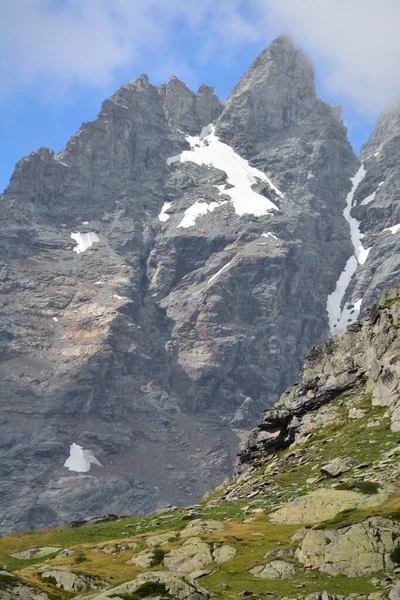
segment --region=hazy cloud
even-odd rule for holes
[[[378,112],[388,104],[400,97],[400,37],[399,33],[400,15],[400,0],[260,0],[259,5],[274,23],[293,35],[296,41],[321,65],[320,76],[327,90],[350,100],[360,109],[369,114]]]

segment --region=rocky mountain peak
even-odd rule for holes
[[[295,46],[290,37],[283,35],[272,42],[270,46],[262,51],[232,90],[218,124],[217,131],[222,138],[232,143],[235,137],[249,139],[258,144],[262,139],[264,143],[283,131],[300,122],[311,113],[315,111],[317,101],[314,83],[314,71],[310,60],[299,50]],[[244,141],[235,140],[237,144],[243,145]]]
[[[168,84],[163,84],[157,87],[163,103],[163,109],[169,126],[174,130],[179,130],[191,134],[198,134],[203,127],[216,120],[222,110],[222,106],[218,98],[214,93],[214,88],[204,84],[199,87],[197,94],[195,94],[181,81],[176,76],[172,76]]]

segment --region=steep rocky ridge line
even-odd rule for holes
[[[343,209],[358,162],[351,149],[338,111],[316,97],[312,65],[285,35],[264,50],[237,85],[223,107],[207,85],[194,94],[174,77],[166,86],[153,87],[145,75],[125,85],[103,104],[96,121],[84,124],[57,156],[43,148],[20,161],[1,200],[4,217],[1,234],[2,327],[0,337],[2,387],[0,433],[2,531],[50,526],[98,512],[134,513],[149,510],[169,501],[181,504],[200,497],[233,471],[238,447],[265,407],[273,404],[296,376],[305,352],[328,335],[326,300],[353,250]],[[279,209],[236,214],[226,173],[212,165],[167,160],[190,149],[189,136],[198,136],[211,119],[215,122],[215,134],[251,168],[265,174],[249,189]],[[72,443],[92,452],[102,466],[91,463],[90,472],[73,472],[64,467]],[[84,252],[77,253],[77,238],[94,241]],[[193,216],[189,227],[179,226],[188,214]]]

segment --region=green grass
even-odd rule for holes
[[[378,483],[369,481],[353,481],[355,482],[342,483],[336,486],[335,489],[340,490],[346,490],[359,492],[363,494],[369,495],[373,495],[379,493],[380,486]]]
[[[83,552],[79,552],[74,555],[73,560],[75,564],[80,564],[88,560],[87,555]]]

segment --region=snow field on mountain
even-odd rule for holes
[[[228,183],[232,186],[227,190],[225,185],[217,186],[221,194],[229,196],[236,213],[240,216],[247,214],[252,214],[256,216],[262,216],[279,209],[271,200],[252,190],[252,186],[260,180],[265,182],[278,196],[283,197],[283,193],[277,188],[263,172],[249,165],[248,161],[239,156],[231,147],[219,140],[215,133],[215,129],[212,124],[202,129],[200,136],[185,136],[192,148],[166,160],[169,165],[178,162],[193,162],[199,165],[209,165],[226,172]],[[184,227],[190,227],[194,225],[197,217],[207,213],[207,211],[197,203],[186,211],[185,215],[191,215],[191,219],[184,219],[179,226]],[[223,204],[212,203],[213,209]]]
[[[356,174],[351,180],[352,184],[352,188],[347,196],[345,210],[344,208],[343,215],[349,225],[351,239],[354,250],[354,255],[349,258],[336,284],[335,290],[327,297],[327,310],[330,330],[332,334],[343,333],[349,324],[356,321],[359,315],[363,298],[357,300],[354,304],[347,302],[342,309],[342,301],[345,295],[347,289],[357,269],[358,265],[363,265],[367,260],[370,249],[365,249],[361,241],[364,235],[360,232],[359,222],[355,218],[351,216],[351,210],[354,205],[354,196],[358,187],[366,175],[366,171],[363,164],[362,164]],[[376,192],[372,195],[375,197]]]

